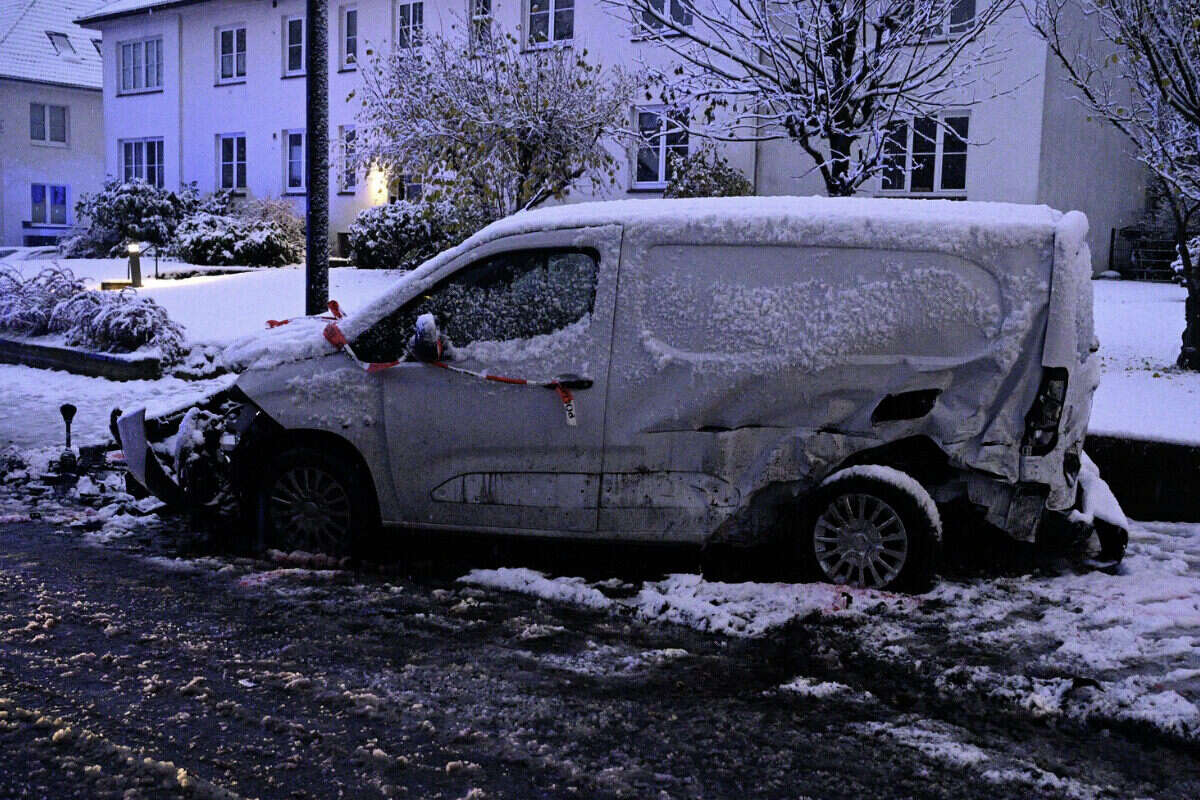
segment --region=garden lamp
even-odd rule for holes
[[[132,286],[136,288],[142,287],[140,259],[140,245],[136,242],[130,242],[127,248],[129,256],[129,274]]]

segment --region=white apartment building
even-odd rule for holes
[[[305,200],[305,0],[115,0],[88,11],[78,22],[103,31],[105,164],[110,175],[142,177],[166,187],[195,182],[203,192],[225,187],[251,195],[291,197],[302,212]],[[1008,51],[1001,69],[976,89],[993,98],[948,113],[945,127],[919,118],[895,133],[895,167],[864,189],[867,194],[1041,203],[1084,210],[1092,221],[1092,247],[1098,269],[1106,265],[1110,229],[1132,223],[1144,205],[1144,173],[1119,135],[1087,117],[1071,95],[1049,50],[1030,30],[1019,7],[1000,23]],[[672,57],[600,0],[329,0],[330,141],[353,144],[360,60],[428,34],[482,23],[579,47],[605,64],[635,68]],[[808,156],[791,142],[775,141],[724,145],[726,156],[752,180],[758,194],[817,194],[824,190]],[[342,248],[349,225],[360,210],[412,191],[402,177],[348,170],[332,160],[330,238]],[[690,147],[685,135],[635,149],[620,159],[615,183],[599,192],[601,198],[662,194],[668,152]],[[630,100],[630,127],[652,132],[660,122],[662,106]],[[921,147],[920,131],[936,128],[933,147]],[[567,201],[596,197],[585,191],[573,194]],[[946,128],[962,132],[964,142],[945,132]]]
[[[52,244],[74,225],[74,204],[81,194],[100,189],[105,165],[102,119],[100,32],[77,27],[72,20],[93,5],[95,0],[0,0],[0,245],[14,246]]]

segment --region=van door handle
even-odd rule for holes
[[[568,390],[579,390],[591,388],[595,382],[591,378],[571,373],[555,376],[554,383]],[[554,387],[554,384],[549,384],[550,389]]]

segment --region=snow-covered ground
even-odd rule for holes
[[[12,445],[24,449],[44,448],[52,445],[61,448],[64,435],[64,426],[59,410],[60,405],[68,402],[77,406],[78,412],[72,427],[73,445],[94,444],[107,438],[110,412],[114,407],[129,410],[143,405],[150,409],[171,410],[189,399],[204,397],[232,382],[234,376],[228,375],[200,381],[185,381],[171,376],[157,380],[111,381],[103,378],[83,376],[62,371],[37,369],[18,365],[0,364],[0,407],[4,412],[0,419],[0,448]]]
[[[1090,428],[1093,433],[1200,444],[1200,373],[1179,371],[1174,366],[1181,345],[1180,336],[1184,327],[1184,305],[1186,290],[1174,284],[1098,280],[1093,282],[1095,301],[1095,327],[1101,346],[1102,381],[1094,399]]]
[[[1104,720],[1148,724],[1171,736],[1200,742],[1200,524],[1136,523],[1120,574],[1028,575],[985,580],[943,580],[932,592],[918,597],[820,584],[717,583],[686,573],[643,583],[634,595],[608,596],[605,585],[571,577],[554,578],[523,568],[475,570],[460,579],[463,583],[535,596],[552,601],[737,637],[760,637],[796,621],[823,617],[844,620],[863,653],[882,662],[917,669],[947,696],[970,695],[1039,717]],[[792,692],[835,691],[836,687],[789,683],[779,689]]]

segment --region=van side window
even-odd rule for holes
[[[598,255],[589,249],[513,250],[470,264],[384,318],[355,341],[354,347],[360,358],[372,361],[392,360],[402,355],[418,316],[432,312],[440,329],[457,348],[479,341],[507,341],[554,333],[586,317],[594,307],[598,270]]]

